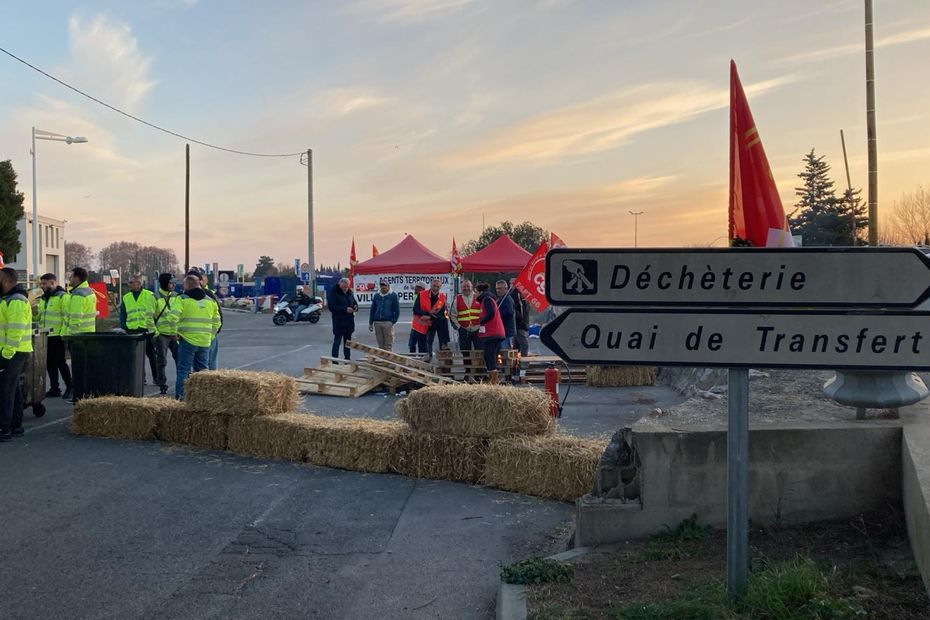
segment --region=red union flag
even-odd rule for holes
[[[379,254],[379,252],[376,246],[373,243],[372,248],[372,258],[377,257]]]
[[[349,269],[349,273],[350,287],[354,287],[354,281],[355,269],[358,263],[355,242],[353,236],[352,240],[350,252]]]
[[[755,247],[790,247],[794,245],[776,185],[741,83],[735,63],[731,59],[730,94],[730,181],[729,204],[729,237],[731,245],[749,245]]]
[[[550,232],[549,248],[552,249],[567,247],[564,241],[557,235],[554,232]]]
[[[463,270],[463,266],[461,258],[458,251],[454,237],[453,236],[452,245],[452,249],[450,257],[450,267],[452,275],[460,275]]]
[[[543,312],[549,305],[545,295],[545,259],[550,245],[544,240],[539,246],[515,281],[514,286],[520,293],[537,312]]]

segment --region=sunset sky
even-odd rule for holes
[[[783,0],[778,2],[631,0],[348,0],[344,2],[179,0],[5,2],[0,46],[114,105],[174,131],[231,148],[276,153],[315,150],[316,263],[346,263],[352,235],[365,259],[373,242],[384,251],[410,232],[438,253],[447,255],[453,234],[460,244],[480,234],[482,222],[531,220],[575,246],[632,246],[632,210],[646,212],[639,219],[639,246],[724,245],[726,232],[728,61],[735,58],[786,207],[790,211],[802,156],[813,147],[828,158],[838,185],[844,185],[839,129],[845,129],[854,186],[867,184],[862,0]],[[96,248],[121,239],[174,248],[183,261],[184,143],[111,112],[0,54],[0,159],[11,157],[29,206],[31,183],[29,152],[30,127],[89,138],[88,145],[39,144],[39,213],[67,219],[67,238]],[[295,157],[270,159],[237,156],[192,145],[192,263],[253,264],[260,253],[284,262],[306,257],[306,170]],[[880,209],[886,213],[902,193],[930,183],[930,7],[928,0],[876,0],[875,13]]]

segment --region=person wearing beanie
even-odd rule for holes
[[[156,382],[160,389],[162,395],[166,395],[168,386],[166,374],[167,358],[169,352],[176,365],[178,352],[176,315],[172,311],[172,304],[176,304],[178,295],[175,290],[175,280],[172,273],[163,273],[158,276],[159,288],[159,295],[156,300],[156,306],[154,318],[155,325],[156,377]]]

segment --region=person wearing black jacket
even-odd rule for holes
[[[215,302],[219,311],[220,321],[220,327],[211,345],[210,354],[208,360],[208,370],[216,370],[218,362],[218,337],[223,325],[223,318],[222,307],[214,291],[208,288],[208,281],[205,272],[198,267],[192,267],[187,274],[197,276],[200,280],[202,288],[205,294]]]
[[[519,350],[521,356],[527,356],[529,347],[529,319],[530,309],[527,301],[514,286],[515,279],[511,279],[510,284],[510,295],[514,304],[516,333],[513,338],[513,348]]]
[[[350,359],[350,349],[344,344],[351,340],[355,327],[354,315],[358,310],[358,304],[353,292],[349,287],[349,282],[348,278],[343,278],[328,291],[327,300],[328,306],[332,315],[334,340],[332,347],[332,357],[338,357],[340,345],[342,343],[344,356],[346,360]]]

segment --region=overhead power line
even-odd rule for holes
[[[225,147],[199,140],[170,130],[147,121],[101,100],[45,71],[1,47],[0,51],[37,72],[65,87],[115,112],[149,127],[175,137],[209,148],[230,153],[247,156],[273,158],[298,156],[305,153],[305,150],[291,153],[264,153],[245,151]]]

